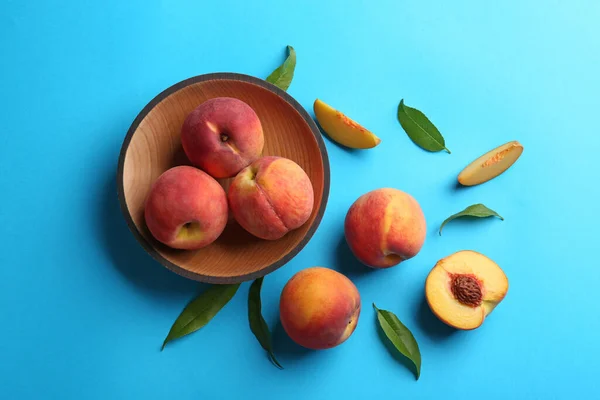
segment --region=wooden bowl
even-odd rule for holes
[[[231,73],[217,73],[197,76],[178,83],[159,94],[141,111],[132,124],[123,143],[119,158],[117,179],[120,204],[129,228],[146,251],[156,260],[170,270],[190,279],[211,283],[237,283],[266,275],[288,262],[306,245],[319,225],[327,203],[330,173],[327,152],[321,135],[316,125],[304,108],[288,94],[266,81],[250,76]],[[144,216],[144,202],[153,182],[166,170],[176,165],[190,165],[181,146],[180,130],[185,118],[196,106],[209,99],[222,96],[238,98],[251,106],[259,116],[264,130],[265,140],[264,155],[275,155],[289,158],[297,163],[306,171],[313,185],[315,198],[313,211],[307,223],[276,241],[267,241],[254,237],[244,230],[231,218],[224,232],[214,243],[200,250],[190,251],[172,249],[155,240],[145,225]],[[230,180],[219,180],[226,190]]]

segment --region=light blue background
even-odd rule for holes
[[[172,0],[42,1],[3,0],[0,15],[0,399],[217,399],[238,398],[319,399],[416,398],[561,399],[600,397],[598,378],[599,335],[598,180],[600,61],[600,4],[596,1],[396,1],[380,2],[316,1],[277,2]],[[310,111],[316,96],[348,114],[383,138],[377,149],[351,153],[327,141],[331,167],[331,194],[322,224],[313,239],[293,261],[266,278],[263,289],[264,314],[274,333],[277,354],[285,370],[272,367],[247,326],[247,283],[207,328],[160,351],[160,344],[183,306],[202,288],[165,270],[144,253],[127,229],[117,204],[115,174],[118,152],[129,125],[144,105],[164,88],[193,75],[227,70],[265,77],[283,61],[287,43],[296,47],[299,62],[289,93]],[[356,331],[344,345],[324,352],[306,352],[289,341],[278,324],[278,298],[283,285],[295,272],[317,264],[341,270],[353,279],[362,295],[363,311]],[[390,185],[413,194],[421,204],[428,222],[428,236],[420,255],[395,269],[372,272],[354,262],[342,239],[343,218],[350,204],[365,191]],[[460,249],[475,249],[501,264],[511,282],[507,297],[479,330],[455,333],[434,318],[423,301],[424,279],[437,260]],[[395,312],[416,335],[424,359],[420,381],[380,343],[370,303]],[[514,138],[524,143],[524,155],[507,173],[482,186],[457,191],[454,179],[464,166],[485,151]],[[399,99],[424,111],[443,133],[452,154],[424,152],[409,141],[395,118]],[[441,238],[436,230],[447,216],[480,201],[502,214],[507,219],[449,223]]]

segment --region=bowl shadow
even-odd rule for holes
[[[424,295],[418,308],[417,321],[421,329],[433,339],[436,340],[445,340],[457,334],[458,330],[447,325],[441,321],[434,315],[429,306]]]
[[[144,251],[128,228],[120,208],[117,192],[116,175],[112,175],[106,178],[99,216],[98,227],[103,244],[114,268],[140,290],[153,293],[186,293],[198,288],[198,283],[182,277],[168,270],[157,262],[148,254]]]

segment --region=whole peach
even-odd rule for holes
[[[231,177],[260,157],[264,144],[263,130],[259,118],[253,109],[243,101],[234,98],[224,97],[218,97],[206,101],[197,107],[187,116],[182,127],[181,135],[182,145],[187,156],[192,163],[216,178],[222,178]]]
[[[179,166],[168,170],[161,175],[152,186],[145,204],[145,218],[147,226],[153,236],[159,241],[173,248],[182,249],[196,249],[204,247],[213,242],[223,231],[227,222],[228,210],[226,195],[219,183],[203,171],[187,166]]]
[[[426,222],[421,208],[416,200],[408,194],[397,189],[383,188],[366,193],[356,200],[347,213],[345,221],[345,236],[350,248],[356,257],[365,265],[376,268],[385,268],[393,266],[413,257],[419,252],[424,242],[426,233]]]
[[[314,203],[314,195],[312,185],[307,175],[301,167],[291,160],[280,157],[269,156],[261,158],[240,172],[235,178],[230,186],[228,193],[229,204],[234,218],[245,230],[262,239],[275,240],[283,237],[286,233],[303,225],[309,218],[312,212]]]
[[[360,294],[354,284],[345,276],[331,269],[320,267],[313,267],[301,271],[296,274],[288,281],[283,290],[280,299],[280,317],[283,328],[293,341],[302,346],[311,349],[326,349],[334,347],[346,341],[356,328],[361,308]]]

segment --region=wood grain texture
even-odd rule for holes
[[[160,94],[143,109],[134,121],[123,143],[119,160],[117,182],[122,211],[133,234],[153,258],[171,270],[190,279],[212,283],[235,283],[263,276],[283,265],[299,252],[313,235],[320,222],[326,206],[329,190],[329,165],[326,149],[317,126],[305,110],[287,93],[261,79],[241,74],[219,73],[194,77],[174,85]],[[264,155],[275,155],[288,158],[298,163],[306,172],[314,187],[315,206],[308,222],[277,241],[267,241],[256,238],[245,231],[231,218],[224,232],[213,244],[200,250],[186,251],[171,249],[155,240],[147,230],[144,219],[144,202],[152,184],[165,170],[178,165],[190,165],[181,146],[180,130],[185,118],[196,106],[209,99],[222,96],[235,97],[247,103],[255,110],[261,121],[265,137]],[[220,181],[226,190],[230,179]]]

